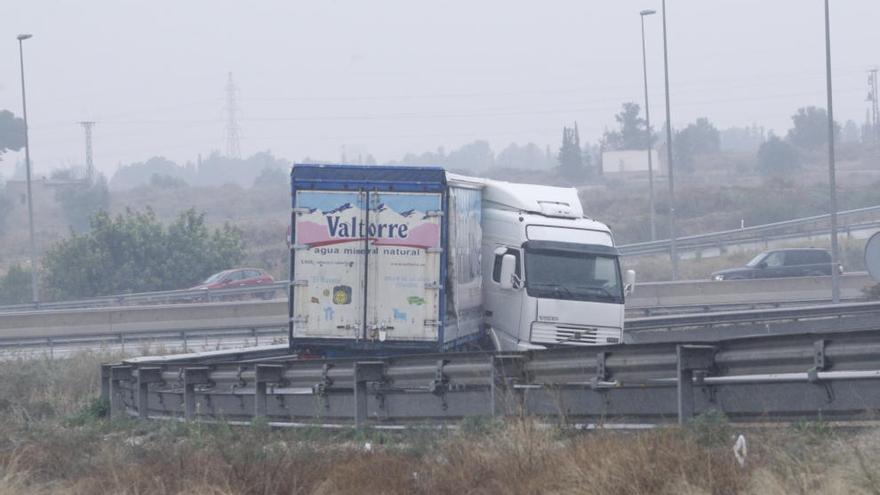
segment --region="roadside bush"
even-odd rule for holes
[[[144,212],[127,211],[114,217],[102,211],[92,217],[90,231],[84,234],[76,234],[52,246],[45,255],[44,261],[46,289],[57,299],[80,298],[119,293],[178,289],[192,286],[212,273],[235,266],[244,258],[245,246],[240,229],[227,224],[211,231],[205,224],[204,215],[190,209],[183,212],[168,226],[161,225],[152,210],[148,208]]]
[[[31,302],[32,297],[31,278],[30,271],[25,269],[19,265],[17,264],[11,266],[6,275],[0,278],[0,305],[6,305],[23,304]]]

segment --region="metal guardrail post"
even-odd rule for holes
[[[825,371],[830,367],[831,364],[826,356],[826,340],[821,339],[814,342],[813,351],[814,367],[808,370],[808,380],[812,383],[819,383],[818,372]]]
[[[110,413],[111,417],[119,415],[124,413],[125,406],[122,395],[123,391],[120,386],[121,381],[133,381],[132,366],[124,366],[112,365],[110,371]]]
[[[367,403],[368,399],[367,388],[367,382],[380,382],[384,381],[386,365],[384,361],[366,361],[354,363],[353,369],[354,375],[354,385],[353,389],[354,399],[354,406],[353,417],[356,429],[363,428],[368,416],[368,412]]]
[[[205,385],[210,383],[209,376],[210,369],[206,367],[189,367],[184,369],[184,397],[185,421],[191,421],[195,419],[197,410],[197,399],[195,393],[195,389],[196,385]]]
[[[283,380],[283,373],[285,369],[285,365],[267,364],[257,364],[255,371],[255,392],[254,415],[258,418],[266,416],[268,412],[267,395],[267,389],[269,384],[280,384]]]
[[[685,424],[693,419],[695,410],[694,403],[694,390],[693,380],[695,371],[708,372],[715,364],[714,359],[716,348],[712,346],[702,345],[677,345],[677,386],[678,420],[679,424]]]
[[[138,397],[137,404],[138,412],[138,416],[143,419],[148,418],[149,383],[158,383],[162,382],[161,372],[161,368],[157,367],[140,367],[137,373]]]
[[[101,381],[101,385],[100,400],[108,405],[110,403],[111,393],[111,372],[112,364],[102,364],[100,369]]]
[[[518,355],[494,355],[490,357],[492,361],[492,374],[490,394],[491,400],[491,416],[502,416],[523,408],[523,392],[514,386],[518,383],[526,383],[526,377],[524,366],[524,356]],[[511,400],[515,404],[508,404]],[[506,405],[514,407],[503,407]]]

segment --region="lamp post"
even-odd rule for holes
[[[826,77],[828,132],[829,170],[831,241],[832,273],[832,301],[835,305],[840,302],[839,272],[838,273],[839,251],[837,233],[837,204],[834,137],[834,126],[832,92],[830,27],[829,2],[824,0],[825,18]]]
[[[34,307],[39,307],[39,292],[37,270],[36,243],[34,231],[33,208],[31,180],[31,168],[29,152],[28,129],[26,104],[23,53],[23,41],[32,37],[32,34],[20,34],[16,37],[19,43],[22,93],[22,104],[24,128],[26,172],[27,197],[28,207],[30,246],[32,294]]]
[[[657,11],[648,9],[640,11],[643,64],[644,94],[646,121],[646,143],[649,177],[649,181],[650,237],[651,241],[656,241],[655,207],[652,156],[652,135],[650,123],[650,118],[648,94],[647,65],[646,67],[646,49],[644,20],[645,16],[652,15]]]
[[[673,148],[673,139],[671,123],[668,62],[667,39],[666,0],[662,0],[663,41],[664,63],[665,99],[666,121],[666,139],[669,194],[669,201],[670,205],[669,210],[670,252],[672,279],[677,281],[678,275],[678,260],[676,240],[676,222],[674,180]]]

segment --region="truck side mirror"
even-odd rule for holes
[[[511,254],[506,254],[502,256],[500,274],[500,280],[499,282],[502,289],[509,290],[514,289],[514,280],[516,268],[516,257]]]
[[[631,294],[634,292],[636,280],[636,274],[634,270],[630,269],[625,272],[624,290],[625,294]]]

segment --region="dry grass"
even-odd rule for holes
[[[745,466],[738,466],[732,452],[734,427],[714,416],[686,428],[672,427],[640,432],[580,432],[540,425],[531,419],[513,419],[506,422],[471,420],[454,430],[416,430],[394,433],[374,431],[273,430],[259,423],[245,429],[214,425],[103,420],[97,417],[93,399],[98,389],[98,363],[107,356],[81,355],[65,361],[27,360],[0,362],[0,398],[0,494],[189,494],[193,495],[342,494],[502,494],[733,494],[880,493],[880,432],[845,433],[820,425],[746,431],[750,450]]]

